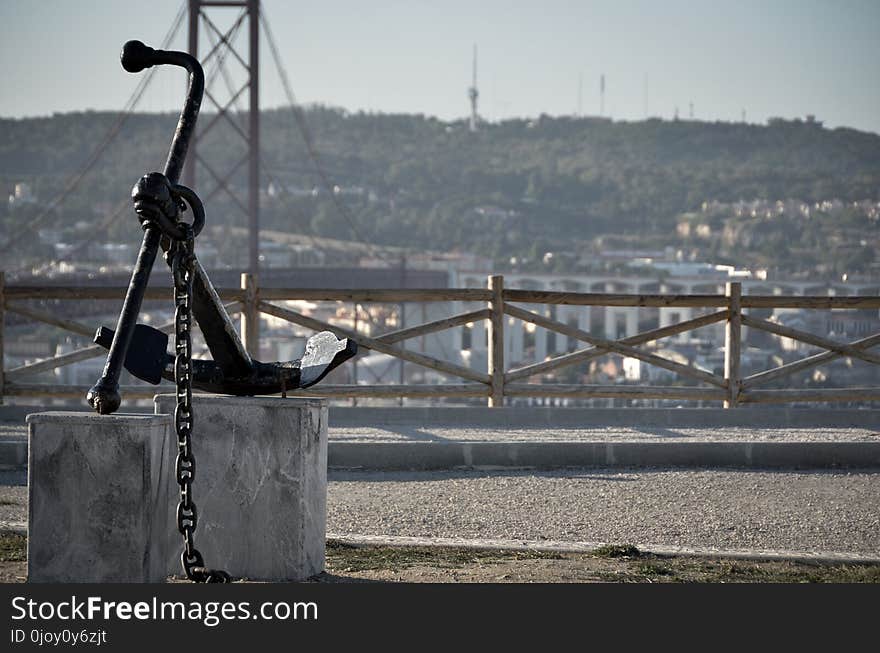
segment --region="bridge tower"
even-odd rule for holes
[[[248,257],[248,272],[255,277],[259,271],[259,201],[260,179],[259,44],[260,0],[189,0],[188,51],[201,62],[206,74],[205,108],[217,114],[204,116],[191,143],[183,175],[183,184],[195,189],[197,171],[207,176],[213,184],[213,189],[202,195],[205,202],[222,191],[247,218],[249,238]],[[231,129],[232,137],[243,145],[244,154],[229,170],[219,171],[199,154],[199,141],[221,124]],[[232,179],[247,165],[247,194],[244,198]],[[230,59],[245,78],[243,85],[226,66]],[[237,47],[237,38],[246,23],[246,46]],[[238,14],[225,30],[217,25],[228,25],[229,12],[237,9]],[[200,57],[200,34],[205,35],[205,53]],[[247,108],[240,108],[238,102],[246,94]],[[226,89],[217,89],[221,78]]]

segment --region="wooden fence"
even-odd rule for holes
[[[851,342],[840,342],[749,315],[747,309],[880,309],[880,296],[810,296],[742,295],[741,283],[727,283],[725,294],[651,295],[562,292],[505,289],[503,276],[490,276],[486,288],[450,289],[357,289],[339,290],[259,288],[252,277],[244,273],[240,287],[217,290],[231,315],[241,314],[242,337],[249,352],[258,352],[260,313],[267,314],[313,331],[328,330],[358,342],[362,352],[369,349],[456,379],[456,383],[430,384],[334,385],[320,384],[307,393],[338,398],[485,398],[490,407],[501,407],[507,398],[530,397],[655,399],[720,402],[726,409],[751,403],[830,402],[880,401],[880,387],[793,389],[766,389],[761,387],[841,357],[879,364],[880,356],[868,350],[880,343],[880,333]],[[377,304],[445,302],[483,307],[375,336],[326,322],[272,302],[288,300]],[[636,307],[709,309],[704,315],[619,339],[607,339],[518,304],[608,307]],[[0,271],[0,353],[3,349],[5,314],[15,314],[91,338],[95,328],[25,304],[29,300],[122,300],[125,288],[54,286],[7,286]],[[611,352],[674,372],[682,385],[596,385],[525,382],[529,379],[594,360]],[[403,347],[403,341],[483,321],[488,331],[487,370],[477,370]],[[721,322],[725,324],[723,376],[646,351],[638,346]],[[106,354],[102,348],[95,345],[9,369],[0,369],[0,401],[6,396],[83,397],[88,387],[27,383],[28,376]],[[582,348],[517,368],[506,367],[504,329],[508,318],[514,318],[585,344]],[[743,326],[818,347],[822,352],[743,377],[741,371]],[[121,388],[126,398],[150,398],[157,390],[146,384]],[[144,299],[169,300],[170,290],[150,288]],[[170,333],[173,324],[159,327]]]

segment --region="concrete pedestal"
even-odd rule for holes
[[[173,525],[170,488],[166,477],[173,476],[175,440],[169,416],[121,415],[104,416],[80,412],[47,412],[28,415],[29,443],[28,476],[28,581],[54,583],[163,582],[168,574],[168,532]]]
[[[195,544],[208,567],[224,569],[234,577],[268,581],[303,580],[323,571],[325,559],[327,462],[327,400],[313,398],[243,397],[196,395],[193,399],[194,428],[193,443],[196,471],[192,487],[199,518],[195,534]],[[156,395],[155,410],[157,414],[173,414],[177,398],[173,395]],[[182,574],[178,555],[183,541],[175,529],[171,544],[176,552],[169,573]],[[172,473],[169,482],[173,492],[178,487]]]

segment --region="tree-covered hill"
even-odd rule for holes
[[[699,210],[704,202],[794,198],[805,201],[880,199],[880,135],[847,129],[824,129],[819,123],[775,120],[766,125],[651,120],[625,123],[593,118],[546,117],[484,124],[473,134],[464,122],[447,123],[419,115],[352,114],[320,106],[303,111],[299,123],[290,109],[266,111],[262,117],[263,188],[273,187],[263,200],[262,221],[267,228],[419,248],[472,250],[504,260],[511,256],[574,247],[604,233],[659,239],[673,237],[679,215]],[[22,120],[0,119],[0,183],[7,192],[18,182],[27,182],[44,206],[87,161],[116,118],[116,114],[85,112]],[[90,172],[49,221],[56,226],[95,220],[126,198],[133,183],[146,171],[161,169],[177,116],[136,114],[129,117]],[[218,173],[233,168],[245,153],[240,136],[219,126],[208,133],[198,151]],[[209,221],[244,224],[243,217],[220,192],[208,199]],[[18,229],[42,209],[38,207],[8,207],[4,201],[0,213],[3,231]],[[214,184],[209,172],[201,169],[196,189],[206,197]],[[132,230],[128,221],[112,226],[108,236]],[[246,166],[241,166],[235,183],[245,184]],[[207,125],[213,116],[205,113],[199,121]],[[339,186],[334,197],[328,186]]]

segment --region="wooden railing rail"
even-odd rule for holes
[[[758,389],[767,384],[842,357],[880,365],[880,354],[869,350],[880,344],[880,333],[851,342],[842,342],[747,314],[749,309],[880,309],[880,296],[801,296],[743,295],[741,282],[728,283],[724,294],[667,295],[588,293],[507,289],[501,275],[490,276],[486,288],[394,289],[308,289],[259,287],[254,276],[243,274],[240,288],[220,288],[217,293],[230,312],[240,312],[242,337],[249,351],[259,352],[259,315],[270,315],[311,330],[328,330],[357,341],[363,351],[370,350],[435,371],[458,382],[433,384],[318,385],[306,393],[337,398],[484,398],[491,407],[503,406],[506,398],[527,397],[658,399],[720,402],[727,408],[753,403],[880,401],[880,388]],[[450,302],[467,310],[412,326],[399,325],[395,331],[369,336],[354,328],[344,327],[274,303],[295,300],[311,302],[341,302],[355,305]],[[7,285],[0,270],[0,353],[8,339],[5,324],[11,314],[90,338],[95,328],[27,303],[34,300],[122,300],[125,288],[101,287]],[[707,309],[709,313],[614,340],[519,305],[585,307],[633,307]],[[528,379],[591,361],[612,352],[674,373],[685,385],[598,385],[524,382]],[[638,348],[652,342],[721,322],[725,323],[723,376]],[[47,396],[70,397],[82,394],[89,388],[27,382],[29,376],[102,355],[103,349],[93,344],[61,355],[10,368],[0,365],[0,403],[4,396]],[[404,347],[405,341],[480,323],[485,326],[487,369],[482,371]],[[505,359],[507,323],[511,318],[588,345],[582,348],[512,368]],[[743,328],[758,330],[825,350],[748,376],[742,376]],[[152,396],[156,388],[147,385],[124,388],[127,397],[140,398]],[[144,297],[149,300],[168,300],[170,290],[151,287]]]

